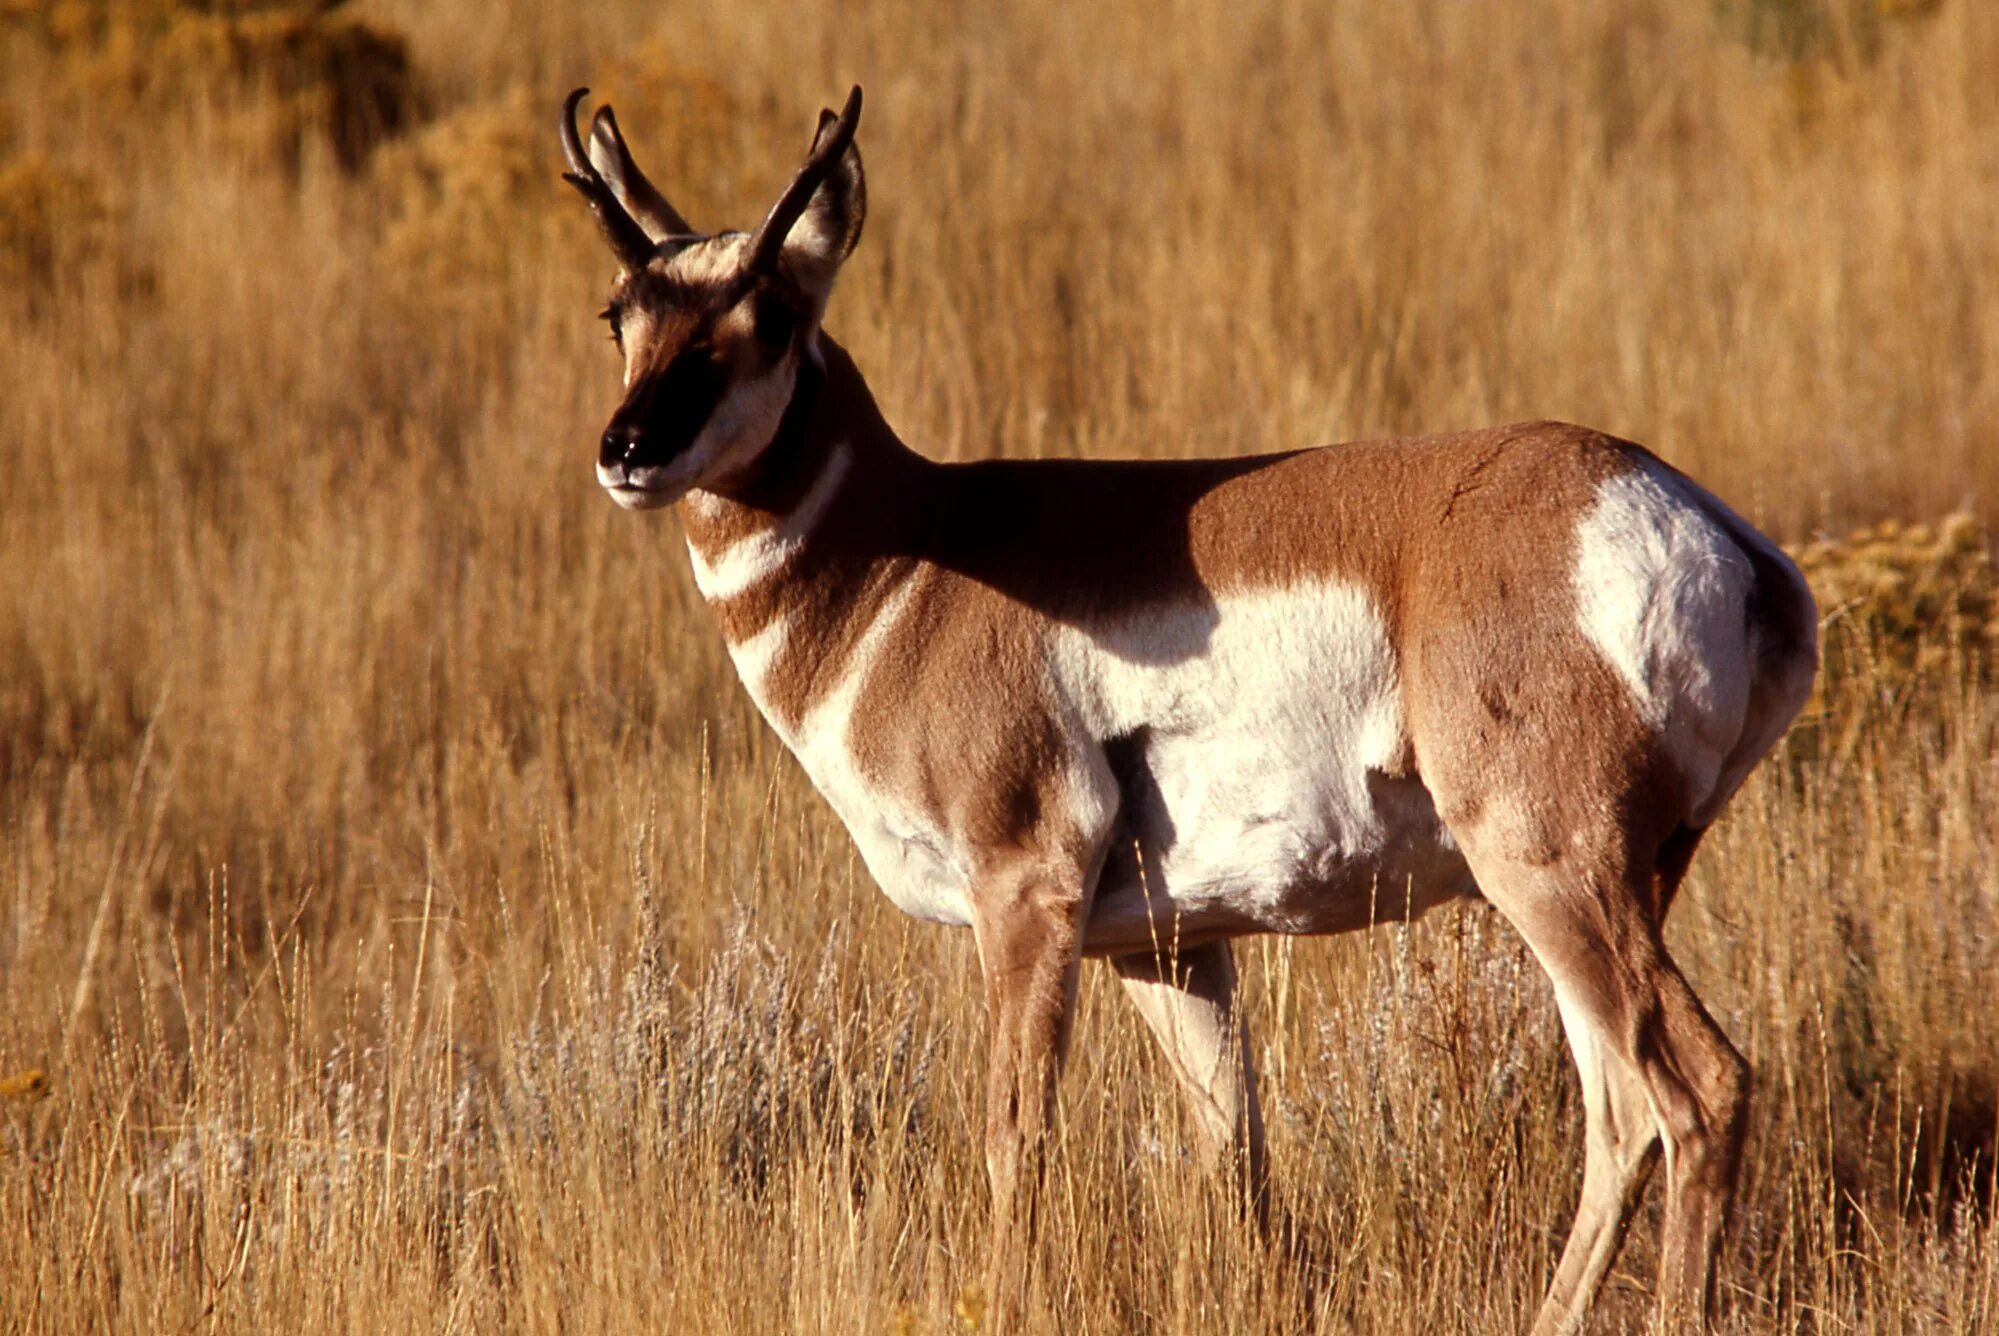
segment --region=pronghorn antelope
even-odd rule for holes
[[[1535,1331],[1578,1329],[1662,1147],[1668,1182],[1659,1292],[1669,1324],[1702,1318],[1742,1150],[1750,1072],[1667,954],[1660,926],[1703,833],[1804,702],[1816,669],[1816,609],[1794,565],[1723,503],[1638,446],[1570,425],[1542,423],[1257,457],[1181,462],[933,462],[903,446],[821,317],[866,213],[855,89],[841,114],[823,113],[807,162],[755,232],[696,233],[638,170],[608,106],[596,113],[586,151],[575,123],[581,88],[565,103],[560,132],[570,171],[621,264],[606,315],[624,358],[624,397],[601,436],[596,475],[621,507],[678,507],[697,582],[749,694],[850,830],[874,879],[909,914],[973,930],[991,1019],[987,1154],[994,1209],[993,1285],[1015,1288],[1032,1228],[1041,1139],[1069,1031],[1081,956],[1107,957],[1169,1055],[1209,1151],[1262,1203],[1263,1141],[1248,1046],[1233,1007],[1235,935],[1339,933],[1482,894],[1520,931],[1550,976],[1586,1101],[1586,1168],[1576,1218]]]

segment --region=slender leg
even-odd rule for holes
[[[1661,1317],[1666,1329],[1705,1327],[1712,1307],[1717,1255],[1733,1200],[1746,1135],[1750,1080],[1748,1063],[1728,1041],[1669,959],[1660,986],[1659,1009],[1640,1038],[1648,1085],[1664,1129],[1668,1192],[1660,1268]]]
[[[1082,923],[1088,909],[1077,878],[1052,875],[1039,868],[1009,869],[987,880],[973,906],[973,925],[986,987],[990,1036],[986,1142],[988,1172],[992,1195],[992,1228],[988,1283],[997,1329],[1009,1330],[1018,1324],[1032,1286],[1045,1142],[1074,1011]]]
[[[1534,1327],[1537,1336],[1578,1331],[1642,1192],[1654,1131],[1663,1143],[1667,1190],[1659,1287],[1661,1325],[1673,1331],[1705,1323],[1718,1248],[1739,1168],[1748,1101],[1748,1066],[1707,1014],[1664,948],[1647,907],[1654,892],[1654,864],[1634,869],[1625,863],[1622,838],[1613,832],[1571,858],[1533,863],[1505,858],[1471,840],[1466,847],[1481,888],[1522,934],[1553,981],[1585,1091],[1588,1147],[1584,1190],[1557,1275]]]
[[[1681,825],[1668,835],[1657,856],[1655,877],[1657,909],[1653,917],[1662,927],[1669,912],[1674,899],[1690,868],[1693,857],[1706,831],[1705,827]]]
[[[1205,1168],[1226,1173],[1247,1212],[1262,1226],[1267,1222],[1267,1176],[1263,1127],[1245,1023],[1233,1007],[1235,972],[1227,940],[1182,949],[1174,960],[1149,951],[1113,959],[1128,996],[1153,1031],[1174,1070],[1195,1123]]]
[[[1658,1158],[1659,1136],[1643,1077],[1619,1055],[1602,1029],[1593,1006],[1557,990],[1557,999],[1571,1051],[1580,1077],[1586,1113],[1586,1159],[1584,1180],[1573,1226],[1536,1328],[1537,1336],[1576,1331],[1616,1257]]]
[[[1655,1095],[1667,1124],[1669,1223],[1662,1250],[1661,1283],[1668,1321],[1705,1322],[1713,1309],[1716,1255],[1733,1199],[1746,1136],[1750,1073],[1746,1062],[1729,1043],[1670,959],[1660,997],[1666,1026],[1675,1033],[1707,1037],[1675,1051],[1668,1061],[1683,1063],[1701,1097],[1692,1108],[1673,1101],[1674,1087],[1669,1083]],[[1657,859],[1657,891],[1661,922],[1687,872],[1705,828],[1681,826],[1668,838]],[[1694,1138],[1674,1135],[1675,1125],[1697,1127]]]

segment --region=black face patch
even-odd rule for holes
[[[728,371],[714,345],[703,340],[683,348],[665,367],[641,373],[607,428],[600,446],[600,462],[608,467],[622,463],[629,470],[663,466],[692,446],[730,385]]]

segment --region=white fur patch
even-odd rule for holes
[[[1755,572],[1736,542],[1688,495],[1677,476],[1650,463],[1604,482],[1580,524],[1574,582],[1581,631],[1630,688],[1638,716],[1660,736],[1698,808],[1714,790],[1722,762],[1741,739],[1752,684],[1754,651],[1747,634],[1746,607]]]
[[[740,595],[778,574],[801,549],[834,500],[852,462],[850,449],[844,444],[836,447],[797,504],[777,524],[739,539],[709,559],[689,542],[696,587],[709,602],[720,602]]]
[[[911,916],[953,926],[969,925],[970,861],[965,851],[914,807],[864,777],[856,766],[851,739],[854,707],[872,675],[886,642],[913,601],[921,577],[911,576],[887,595],[843,666],[837,683],[791,728],[769,709],[762,679],[777,648],[754,648],[762,633],[730,651],[753,698],[850,832],[872,876],[894,903]]]
[[[741,680],[754,698],[761,699],[770,669],[789,638],[789,616],[780,614],[771,619],[763,628],[741,641],[729,645],[728,652]]]
[[[1801,624],[1789,627],[1760,624],[1752,627],[1745,653],[1765,679],[1751,695],[1751,714],[1709,793],[1689,818],[1698,825],[1712,821],[1750,772],[1779,741],[1810,695],[1818,664],[1816,604],[1805,577],[1788,555],[1729,507],[1690,479],[1673,477],[1679,491],[1700,501],[1740,551],[1760,556],[1791,585],[1785,596],[1767,590],[1774,602],[1788,602],[1797,609]]]
[[[834,230],[835,219],[831,210],[819,207],[816,195],[815,204],[800,215],[783,247],[788,263],[818,278],[827,278],[841,257],[838,248],[844,240],[844,235]]]
[[[1049,663],[1054,684],[1097,738],[1141,737],[1149,792],[1132,814],[1148,859],[1145,893],[1165,896],[1181,916],[1303,932],[1338,915],[1341,896],[1376,885],[1399,900],[1408,888],[1395,882],[1403,865],[1455,865],[1456,855],[1433,811],[1409,810],[1376,781],[1395,772],[1406,745],[1396,660],[1382,619],[1364,587],[1328,581],[1224,596],[1211,605],[1183,604],[1152,610],[1110,628],[1061,629],[1054,635]],[[1107,884],[1100,896],[1121,896],[1136,889]]]
[[[636,374],[638,350],[643,349],[650,337],[653,325],[652,315],[641,306],[635,306],[623,312],[618,329],[620,349],[624,359],[623,383],[628,391]]]
[[[748,242],[747,234],[731,232],[718,235],[680,251],[669,262],[665,272],[676,280],[698,285],[719,285],[732,279],[741,265],[742,253]]]

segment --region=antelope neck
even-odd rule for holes
[[[837,607],[851,586],[866,582],[869,553],[887,545],[893,525],[881,511],[913,501],[921,466],[882,419],[863,381],[844,353],[822,336],[824,359],[802,358],[797,383],[770,443],[744,472],[711,488],[693,491],[678,505],[699,589],[719,614],[731,642],[798,600]]]

